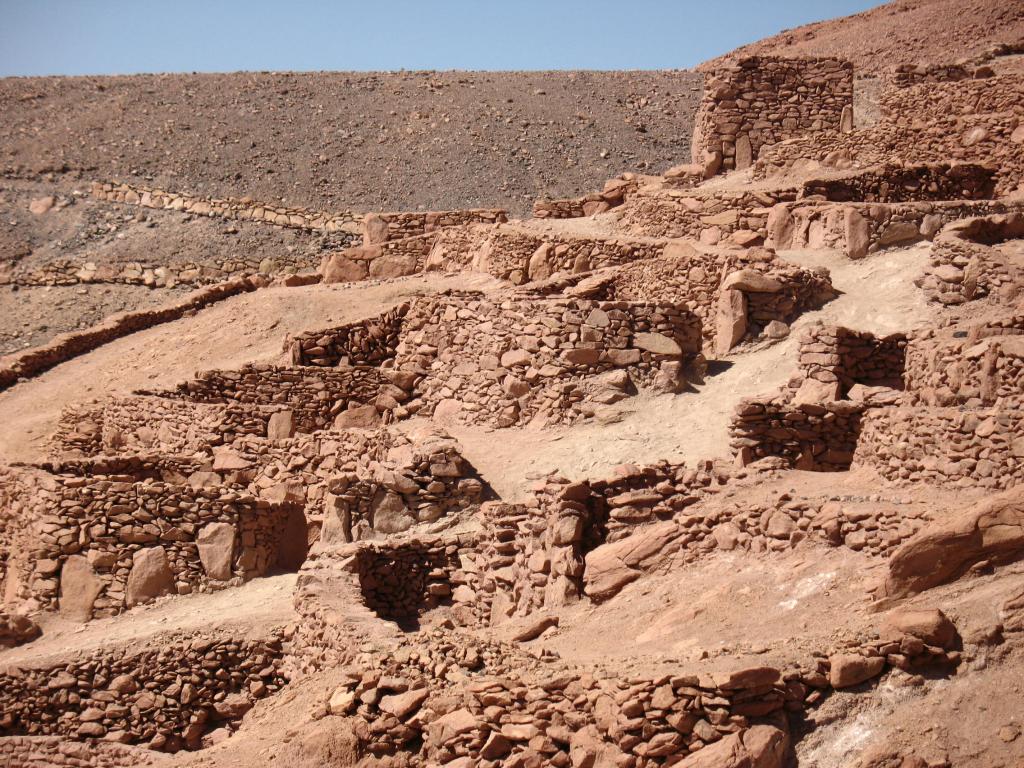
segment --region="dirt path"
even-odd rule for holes
[[[230,298],[194,315],[125,337],[57,367],[40,376],[0,394],[0,422],[6,426],[0,433],[0,461],[30,461],[42,458],[63,406],[101,396],[130,394],[134,390],[170,387],[192,376],[198,369],[235,368],[249,362],[273,362],[281,359],[284,336],[306,330],[327,327],[371,316],[412,297],[450,288],[488,289],[498,283],[485,275],[444,276],[431,274],[377,284],[312,286],[303,288],[271,288]]]
[[[532,481],[555,469],[571,478],[606,475],[614,466],[625,463],[647,464],[664,459],[676,462],[729,457],[728,426],[737,403],[744,397],[771,392],[786,382],[795,371],[799,331],[813,323],[834,323],[881,334],[910,330],[934,322],[937,313],[913,282],[927,261],[930,246],[923,244],[911,248],[889,251],[854,263],[834,252],[783,252],[783,258],[808,266],[825,266],[831,270],[833,283],[844,294],[818,311],[805,314],[794,325],[790,336],[779,344],[727,357],[728,368],[708,379],[698,392],[675,395],[643,395],[621,402],[612,423],[592,422],[568,428],[544,429],[494,429],[479,427],[448,427],[464,445],[467,456],[501,496],[513,500],[528,495]]]

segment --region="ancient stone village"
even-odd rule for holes
[[[114,126],[118,106],[45,129],[68,96],[62,79],[0,79],[0,179],[2,320],[0,370],[0,763],[6,766],[317,766],[571,768],[1007,768],[1024,764],[1024,10],[1015,0],[974,2],[954,21],[949,0],[902,0],[859,15],[794,30],[670,78],[693,99],[630,102],[648,126],[689,146],[655,168],[655,159],[570,194],[517,205],[506,188],[456,205],[329,206],[281,181],[231,182],[231,143],[204,101],[216,155],[166,174],[180,132],[162,134],[157,100],[151,129]],[[376,83],[376,99],[410,86],[438,103],[461,84],[415,72]],[[899,56],[884,51],[891,25],[907,31],[961,27],[957,36],[898,38]],[[89,78],[92,99],[124,99],[136,81]],[[523,90],[539,101],[584,83],[555,76]]]

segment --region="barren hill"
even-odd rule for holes
[[[896,0],[857,14],[790,29],[730,52],[729,57],[758,54],[784,56],[836,56],[852,61],[858,73],[880,73],[900,64],[944,64],[979,55],[995,43],[1015,44],[1024,41],[1024,4],[1018,0]],[[701,68],[713,67],[725,57],[705,63]]]
[[[535,197],[574,195],[621,171],[633,169],[659,171],[688,155],[693,116],[701,89],[700,77],[688,71],[654,72],[593,72],[477,73],[449,72],[351,73],[253,73],[61,78],[10,78],[0,80],[0,173],[31,178],[50,172],[145,183],[214,196],[235,194],[317,208],[365,210],[497,206],[524,212]]]

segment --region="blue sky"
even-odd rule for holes
[[[27,75],[262,70],[350,70],[447,69],[499,70],[688,68],[743,44],[812,21],[859,12],[878,4],[879,0],[517,0],[502,3],[491,0],[364,0],[358,2],[283,0],[0,0],[0,76]]]

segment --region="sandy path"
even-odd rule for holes
[[[248,362],[273,362],[281,360],[284,336],[306,330],[327,327],[372,316],[411,297],[449,288],[490,288],[498,283],[485,275],[444,276],[431,274],[371,285],[333,285],[298,288],[270,288],[233,297],[191,316],[127,336],[68,362],[0,394],[0,460],[29,461],[42,458],[63,406],[101,396],[130,394],[134,390],[170,387],[193,376],[196,371],[214,368],[234,369]]]

